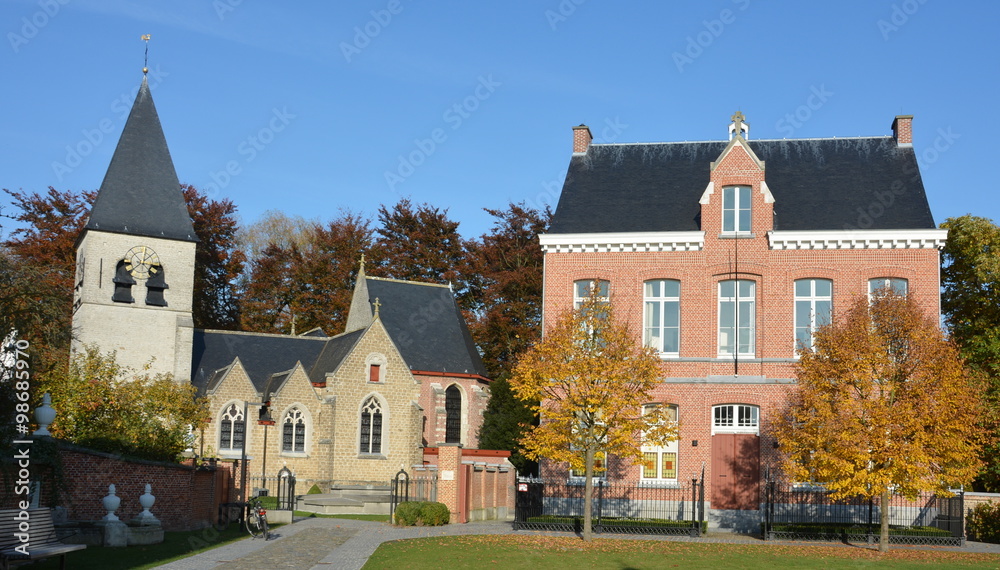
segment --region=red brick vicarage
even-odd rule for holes
[[[546,324],[573,305],[580,282],[606,281],[610,301],[640,343],[646,342],[660,351],[663,377],[649,403],[676,406],[681,440],[665,448],[648,448],[644,466],[634,466],[609,457],[609,473],[652,486],[678,485],[704,473],[712,509],[757,509],[763,471],[777,467],[780,452],[771,428],[794,390],[798,344],[822,321],[833,317],[873,287],[889,284],[902,288],[931,315],[939,314],[939,250],[947,234],[933,223],[912,146],[911,116],[898,116],[893,124],[894,136],[792,140],[750,140],[734,132],[729,140],[689,143],[589,144],[583,127],[574,127],[574,153],[550,230],[539,238],[545,254],[543,312]],[[566,465],[543,464],[543,474],[567,475]],[[736,281],[742,289],[737,303],[731,297]],[[740,341],[735,356],[730,339],[738,334]]]

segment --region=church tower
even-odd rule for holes
[[[73,325],[73,353],[79,353],[86,345],[95,345],[103,352],[116,351],[118,363],[140,371],[148,364],[150,373],[171,373],[177,382],[189,382],[191,377],[193,327],[192,308],[196,237],[145,75],[86,225],[77,241]]]

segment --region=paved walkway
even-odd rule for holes
[[[393,527],[386,523],[324,518],[309,518],[276,529],[269,541],[248,538],[175,562],[157,567],[166,570],[180,570],[270,568],[286,568],[324,570],[359,570],[382,542],[420,537],[514,533],[509,522],[492,521],[447,525],[439,527]],[[695,542],[771,544],[749,536],[711,531],[707,536],[699,538],[671,536],[626,536],[603,534],[597,537]],[[1000,554],[1000,545],[971,542],[964,547],[912,546],[893,546],[893,549],[927,549],[941,551],[976,552]],[[572,537],[572,533],[516,531],[520,534],[540,534]],[[210,544],[213,531],[209,528],[202,540]],[[783,544],[816,545],[820,543],[796,542]],[[822,543],[826,546],[837,546],[837,543]]]

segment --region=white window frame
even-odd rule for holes
[[[602,279],[583,279],[573,281],[574,310],[578,310],[582,305],[585,299],[589,297],[591,293],[596,291],[599,296],[599,300],[605,303],[609,302],[610,281]]]
[[[644,321],[643,334],[644,346],[655,348],[661,357],[679,357],[680,329],[680,281],[675,279],[656,279],[643,282],[644,296],[643,317]],[[662,294],[658,296],[649,295],[650,284],[659,284],[659,292],[665,293],[667,283],[676,283],[677,295]],[[676,346],[677,350],[669,351],[664,351],[664,341],[668,331],[675,331],[677,341]],[[675,326],[667,326],[669,309],[671,302],[677,314],[669,315],[674,317]],[[650,320],[653,315],[658,319],[659,326],[651,325]],[[654,334],[658,335],[658,342],[653,342]]]
[[[795,280],[793,286],[794,301],[793,306],[793,318],[794,322],[793,335],[794,349],[797,350],[802,346],[811,350],[814,346],[813,339],[815,331],[820,327],[831,322],[833,309],[833,280],[821,278],[805,278]],[[799,321],[799,303],[809,303],[809,323],[803,323]],[[816,293],[818,281],[829,283],[830,295],[821,295]],[[808,345],[800,345],[799,330],[808,327],[809,340]],[[829,312],[825,315],[820,315],[817,310],[817,302],[829,302]],[[799,283],[809,283],[809,293],[805,295],[799,295]]]
[[[747,185],[734,185],[732,186],[724,186],[722,190],[722,233],[727,235],[748,234],[752,231],[752,187]],[[727,214],[732,216],[727,228]],[[745,221],[740,214],[746,211]]]
[[[869,279],[868,284],[869,299],[876,289],[877,290],[884,287],[889,287],[894,291],[904,296],[908,295],[908,279],[899,277],[878,277],[876,278]],[[902,286],[901,290],[898,286]]]
[[[724,350],[723,334],[731,332],[734,336],[733,341],[733,349],[736,353],[736,358],[753,358],[756,354],[756,281],[742,279],[732,280],[719,281],[717,291],[718,296],[717,305],[718,314],[717,327],[717,353],[720,358],[734,358],[734,353]],[[748,331],[749,342],[746,350],[740,351],[739,333],[742,328]],[[744,304],[749,305],[749,323],[741,323],[739,317],[739,307]],[[723,296],[723,286],[729,283],[734,283],[734,296]],[[744,296],[740,294],[741,284],[747,284],[752,285],[750,295]],[[723,327],[723,319],[730,315],[734,320],[732,327],[728,326]],[[726,307],[728,303],[733,303],[733,307]]]
[[[640,483],[648,485],[664,485],[677,484],[679,480],[679,450],[678,439],[674,440],[665,445],[660,446],[654,445],[641,445],[641,451],[643,455],[643,462],[639,464],[640,474]],[[678,417],[678,405],[654,403],[643,406],[643,415],[658,407],[665,406],[673,411],[673,421],[676,422]],[[674,477],[663,477],[663,463],[665,454],[673,454],[673,466]],[[646,454],[655,454],[655,466],[653,476],[648,476],[646,466]]]
[[[760,423],[760,406],[745,404],[720,404],[712,407],[711,434],[724,433],[753,434],[759,435]]]

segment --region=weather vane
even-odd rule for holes
[[[148,43],[151,37],[150,34],[145,34],[141,36],[142,40],[146,42],[145,51],[145,55],[143,71],[144,74],[148,73]]]

